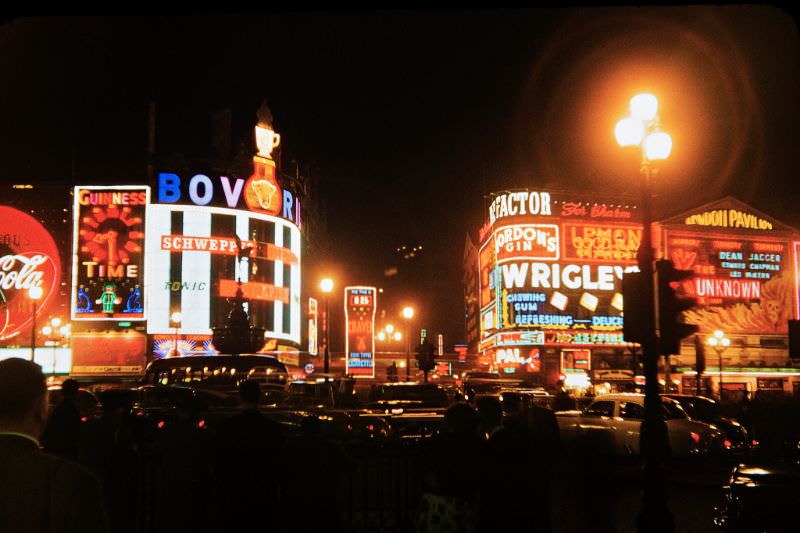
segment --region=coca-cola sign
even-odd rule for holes
[[[33,302],[28,295],[31,288],[38,287],[42,289],[42,295],[36,303],[37,315],[43,314],[56,296],[61,274],[60,257],[55,242],[47,230],[33,217],[19,210],[10,207],[0,206],[0,341],[8,340],[18,336],[30,328],[33,320]]]

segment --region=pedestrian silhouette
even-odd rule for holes
[[[576,409],[576,399],[564,388],[562,380],[558,380],[559,390],[554,399],[552,407],[554,411],[563,411]]]
[[[257,381],[245,380],[239,386],[241,412],[218,423],[214,447],[214,469],[217,497],[221,506],[223,530],[240,532],[246,530],[255,516],[272,518],[267,520],[259,520],[261,532],[275,530],[277,526],[277,503],[279,483],[283,475],[284,455],[284,437],[281,425],[259,413],[261,390]]]
[[[287,447],[286,463],[296,465],[304,465],[303,475],[289,475],[284,477],[283,503],[284,515],[288,517],[304,516],[303,520],[298,522],[291,519],[291,523],[285,525],[285,530],[314,533],[322,531],[333,533],[342,531],[343,527],[339,513],[339,503],[336,496],[344,489],[345,476],[352,471],[355,465],[346,452],[339,444],[325,437],[322,433],[322,425],[320,420],[315,414],[302,418],[299,436]],[[322,489],[326,495],[314,501],[314,513],[307,513],[309,491]]]
[[[506,531],[528,531],[528,507],[532,504],[531,487],[538,481],[529,469],[529,459],[533,451],[529,449],[527,435],[521,425],[515,423],[503,425],[503,405],[496,396],[485,396],[477,398],[476,405],[487,438],[483,480],[480,485],[479,532]]]
[[[78,382],[73,379],[66,379],[61,386],[61,401],[55,406],[50,414],[41,440],[43,448],[48,453],[72,460],[77,460],[79,439],[81,426],[81,414],[77,406],[77,399],[79,388]]]
[[[126,389],[109,389],[100,393],[102,412],[98,418],[87,420],[81,433],[79,449],[79,460],[101,479],[111,530],[120,533],[132,532],[136,529],[137,507],[131,502],[136,502],[139,492],[139,452],[142,438],[139,425],[131,413],[134,393]]]
[[[66,533],[96,533],[109,531],[98,479],[77,463],[44,453],[39,448],[38,438],[46,425],[47,391],[40,365],[18,358],[0,361],[0,482],[0,531],[19,533],[37,532]]]
[[[183,530],[198,532],[214,530],[211,495],[213,490],[212,479],[210,437],[205,420],[201,416],[205,410],[201,402],[194,398],[183,398],[176,404],[176,417],[164,425],[158,434],[156,451],[159,476],[157,486],[158,495],[156,501],[158,508],[156,515],[156,532],[171,532]]]
[[[420,445],[420,455],[424,484],[424,492],[414,520],[414,532],[460,532],[471,533],[476,531],[477,523],[476,513],[480,480],[473,470],[463,466],[473,464],[481,464],[484,451],[484,443],[480,434],[479,419],[475,410],[467,403],[457,403],[450,406],[445,413],[445,428]]]

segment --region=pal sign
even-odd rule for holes
[[[191,204],[202,206],[224,207],[266,213],[286,219],[300,227],[300,207],[299,202],[290,190],[265,187],[261,180],[255,179],[230,178],[226,176],[220,176],[214,179],[204,174],[196,174],[187,180],[174,173],[160,172],[158,176],[157,191],[157,202],[164,204]],[[277,200],[270,195],[281,195]]]

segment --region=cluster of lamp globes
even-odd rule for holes
[[[635,95],[631,100],[629,108],[630,116],[620,119],[615,128],[615,134],[618,144],[623,147],[632,146],[641,146],[645,161],[663,160],[669,156],[672,146],[672,140],[669,134],[661,130],[658,115],[658,100],[654,95],[647,93]]]

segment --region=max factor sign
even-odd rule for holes
[[[739,228],[759,230],[773,230],[772,223],[764,219],[753,214],[740,211],[736,209],[718,209],[688,216],[684,222],[687,225],[694,225],[729,228]]]
[[[511,192],[499,195],[495,198],[490,207],[489,212],[490,224],[494,224],[497,219],[510,216],[534,216],[539,215],[544,216],[548,216],[552,215],[550,193],[544,192],[537,192],[522,191],[518,192]]]

